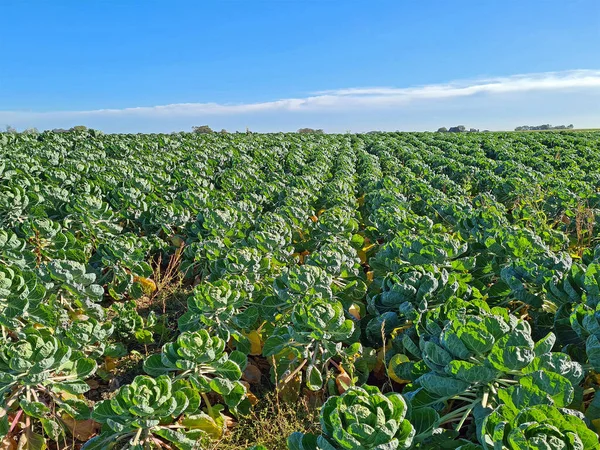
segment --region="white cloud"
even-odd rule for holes
[[[561,72],[551,72],[472,80],[457,81],[445,84],[436,84],[401,88],[387,87],[374,87],[352,88],[315,92],[303,98],[292,98],[254,103],[234,104],[206,103],[184,103],[144,107],[135,107],[119,109],[101,109],[85,111],[53,111],[45,112],[23,111],[0,111],[0,123],[9,123],[14,124],[25,123],[32,124],[47,121],[81,121],[128,119],[156,119],[160,120],[197,117],[253,115],[265,113],[306,112],[314,114],[335,112],[344,113],[351,111],[359,113],[395,108],[405,112],[409,105],[423,104],[436,107],[434,100],[440,101],[449,99],[487,96],[491,100],[498,99],[501,95],[542,92],[566,93],[574,90],[581,93],[597,92],[600,87],[600,70],[574,70]]]
[[[579,88],[600,87],[600,70],[574,70],[572,71],[539,73],[535,74],[517,75],[506,77],[454,82],[446,84],[429,85],[406,88],[378,87],[366,88],[351,88],[316,92],[315,95],[327,95],[339,97],[401,97],[410,100],[429,98],[443,98],[467,96],[482,93],[506,93],[542,90],[561,90],[573,88]]]

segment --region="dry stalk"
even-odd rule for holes
[[[177,249],[174,254],[170,257],[169,262],[165,270],[161,272],[162,260],[162,255],[159,255],[158,261],[154,273],[154,277],[156,285],[156,289],[150,298],[151,302],[163,291],[169,286],[172,285],[175,279],[179,278],[180,270],[179,270],[181,263],[183,251],[185,245],[183,242]],[[163,314],[166,314],[166,297],[163,296],[162,302]]]

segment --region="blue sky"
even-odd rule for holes
[[[218,129],[269,131],[293,130],[306,125],[332,131],[381,129],[424,130],[461,123],[479,128],[501,129],[527,123],[573,123],[577,126],[600,126],[600,4],[597,0],[527,1],[498,0],[470,1],[294,1],[290,0],[258,1],[45,1],[23,0],[3,3],[0,33],[0,126],[51,128],[83,124],[110,132],[141,132],[189,130],[192,125],[208,124]]]

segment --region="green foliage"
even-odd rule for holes
[[[482,430],[482,435],[481,439],[484,449],[496,449],[500,445],[507,449],[514,450],[526,448],[546,448],[571,450],[580,449],[595,449],[599,448],[598,436],[588,428],[581,413],[571,410],[560,410],[554,406],[548,405],[539,405],[527,406],[517,409],[514,404],[502,404],[484,419],[481,426]]]
[[[600,193],[599,133],[385,133],[326,135],[316,131],[284,134],[216,133],[199,126],[196,133],[144,135],[107,135],[85,129],[66,132],[0,133],[0,429],[4,445],[10,448],[185,448],[244,448],[254,444],[282,448],[287,433],[293,448],[403,448],[428,449],[597,448],[600,428]],[[295,418],[286,401],[322,404],[322,430]],[[251,407],[266,390],[273,406],[259,417],[261,402]],[[244,426],[230,431],[232,416]]]
[[[338,397],[330,397],[323,406],[321,413],[322,436],[315,436],[298,433],[292,434],[288,440],[288,448],[292,450],[308,450],[315,449],[324,450],[347,449],[406,449],[410,448],[415,431],[410,422],[405,419],[407,405],[400,394],[391,394],[383,395],[377,387],[365,385],[363,388],[353,387]]]
[[[194,450],[196,441],[203,432],[196,427],[188,426],[181,427],[176,424],[176,419],[180,416],[191,418],[200,406],[200,394],[184,381],[173,381],[167,376],[152,378],[145,376],[137,376],[132,383],[121,388],[114,398],[100,402],[95,407],[92,416],[94,420],[104,424],[102,433],[89,441],[83,446],[84,450],[114,448],[121,442],[131,449],[159,448],[163,447],[157,437],[173,443],[178,448],[184,450]]]
[[[24,329],[18,340],[5,340],[0,348],[0,432],[3,437],[9,432],[8,414],[19,414],[28,417],[21,440],[23,444],[33,448],[44,447],[47,437],[52,440],[58,440],[64,437],[68,429],[63,414],[78,420],[88,419],[90,413],[89,406],[81,395],[90,390],[85,380],[96,372],[97,365],[94,360],[74,351],[45,330]]]
[[[134,301],[129,301],[124,303],[113,303],[111,313],[115,315],[112,321],[114,328],[116,337],[126,343],[133,342],[137,342],[141,344],[148,344],[153,342],[154,328],[157,323],[157,317],[152,311],[147,318],[142,317],[138,312]]]
[[[192,127],[194,133],[203,134],[208,134],[213,132],[213,130],[207,125],[201,125],[203,126],[198,126]]]
[[[246,394],[245,388],[239,381],[246,366],[246,356],[239,352],[225,353],[225,341],[215,335],[211,337],[206,330],[200,330],[196,332],[184,332],[177,337],[176,341],[164,345],[160,354],[152,355],[144,361],[144,371],[151,376],[158,376],[171,373],[175,373],[175,379],[187,379],[201,393],[213,392],[223,397],[226,405],[234,412]]]
[[[309,134],[313,133],[318,134],[322,134],[324,133],[322,129],[303,128],[298,129],[298,133],[303,134]]]

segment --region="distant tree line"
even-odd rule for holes
[[[437,132],[450,132],[454,133],[471,132],[479,132],[479,129],[471,128],[468,131],[464,125],[458,125],[460,126],[455,126],[448,129],[446,127],[442,127],[437,130]]]
[[[193,133],[202,134],[208,134],[213,133],[213,130],[207,125],[203,125],[201,126],[193,126],[192,129]]]
[[[57,128],[53,129],[52,132],[60,133],[71,132],[75,131],[80,132],[87,131],[88,129],[87,127],[82,125],[77,125],[79,126],[75,126],[69,129]]]
[[[214,133],[210,126],[206,125],[200,126],[193,126],[192,129],[193,133],[202,134],[207,134]],[[324,134],[324,129],[300,128],[297,132],[301,134]],[[219,132],[222,134],[227,134],[227,130],[223,129]],[[247,127],[246,131],[247,135],[252,133]]]
[[[521,131],[542,130],[558,130],[573,129],[575,125],[571,124],[567,126],[564,125],[552,126],[548,124],[543,124],[545,125],[531,126],[526,125],[522,126],[515,127],[515,131]]]
[[[57,128],[50,130],[55,133],[80,132],[86,131],[88,130],[87,126],[79,125],[73,127],[69,129]],[[37,128],[33,127],[31,128],[27,128],[19,133],[26,134],[38,134],[39,132]],[[9,125],[7,125],[4,132],[12,134],[16,134],[20,132],[15,128]]]
[[[17,129],[9,125],[8,124],[5,128],[4,132],[10,134],[18,134],[19,132]],[[39,131],[35,128],[27,128],[20,133],[25,134],[37,134],[38,132]]]
[[[300,128],[297,132],[301,134],[324,134],[324,130],[322,129],[302,128]]]
[[[196,126],[192,127],[193,133],[202,134],[206,134],[215,133],[215,131],[211,129],[211,127],[207,125],[203,125],[201,126]],[[227,130],[223,128],[218,132],[221,134],[228,134]]]

